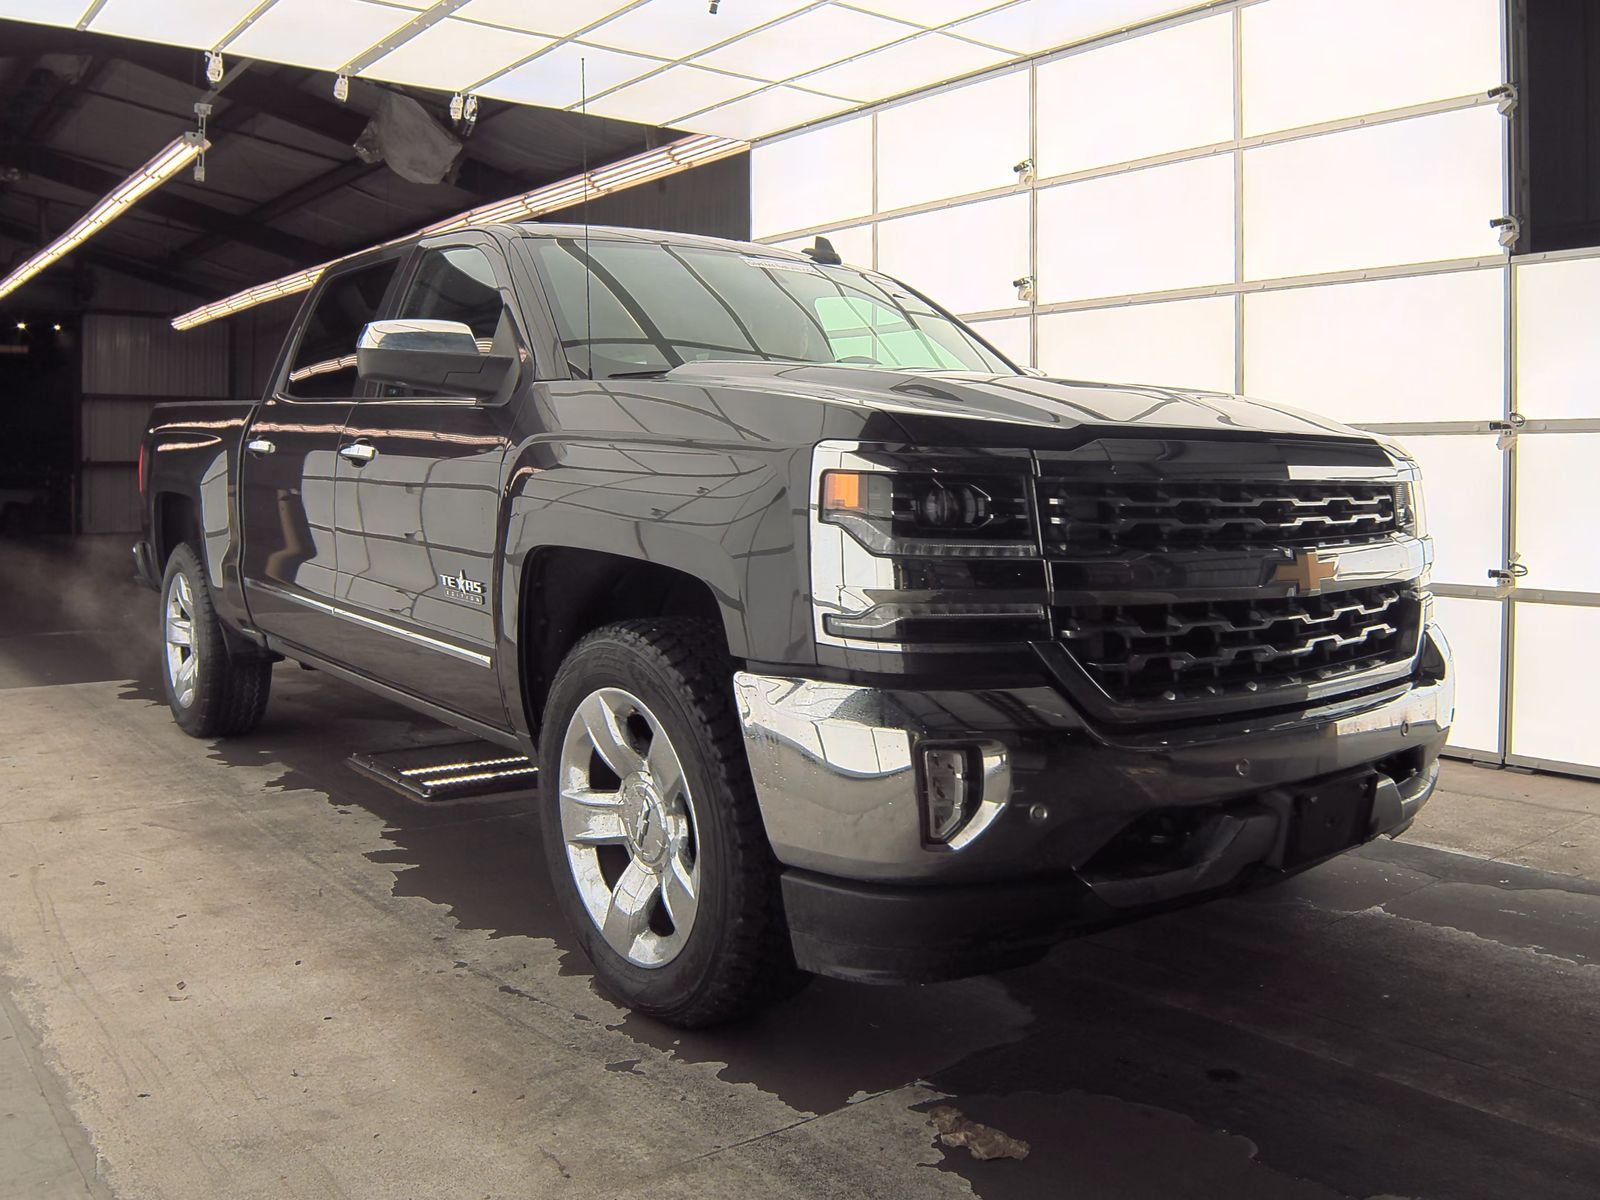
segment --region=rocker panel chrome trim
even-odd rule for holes
[[[260,582],[246,580],[246,591],[260,591],[325,613],[440,652],[484,668],[493,668],[493,660],[491,656],[390,624],[380,620]]]

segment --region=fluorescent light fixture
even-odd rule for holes
[[[97,203],[62,235],[45,248],[21,264],[0,282],[1,298],[62,258],[168,179],[179,172],[208,147],[209,143],[197,133],[187,132],[176,138]]]
[[[525,221],[544,214],[748,151],[748,142],[711,135],[693,135],[590,172],[502,200],[489,203],[425,227],[418,233],[428,235],[487,225]],[[186,330],[266,302],[308,290],[324,271],[339,261],[324,263],[245,290],[177,316],[171,323],[176,330]]]

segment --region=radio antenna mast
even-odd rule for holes
[[[592,182],[589,173],[587,147],[588,128],[587,115],[586,57],[580,57],[580,110],[582,118],[580,133],[581,160],[584,191],[583,202],[585,309],[585,329],[586,375],[592,380],[594,376],[594,360],[592,328],[591,282],[593,271],[590,253],[590,198]]]

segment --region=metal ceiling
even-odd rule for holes
[[[333,99],[330,76],[291,66],[235,60],[214,103],[204,185],[182,175],[151,195],[73,254],[134,276],[207,298],[405,233],[484,202],[569,177],[667,141],[673,134],[626,122],[485,100],[451,176],[437,185],[407,182],[382,163],[362,162],[352,147],[387,87],[419,100],[441,126],[461,130],[449,117],[447,94],[353,80],[347,104]],[[0,20],[0,236],[18,249],[0,252],[0,261],[33,251],[59,233],[177,133],[195,127],[194,103],[210,92],[201,55],[191,50]]]

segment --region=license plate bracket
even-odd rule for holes
[[[1291,821],[1284,857],[1284,867],[1291,868],[1322,859],[1364,842],[1369,834],[1378,777],[1371,772],[1327,781],[1307,788],[1294,796]]]

